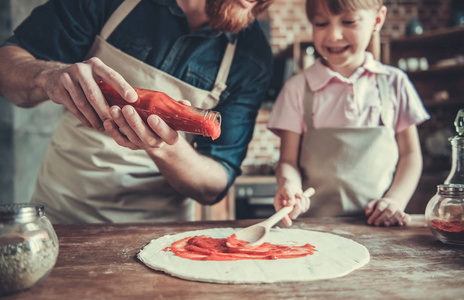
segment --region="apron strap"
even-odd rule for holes
[[[100,36],[105,40],[109,37],[114,30],[121,22],[137,5],[141,0],[126,0],[121,3],[121,4],[114,12],[103,27],[100,33]]]
[[[226,81],[227,80],[234,55],[237,43],[231,44],[233,43],[228,43],[218,72],[211,94],[214,98],[219,100],[221,93],[227,88]]]
[[[387,75],[377,74],[377,82],[379,90],[379,94],[381,103],[381,107],[380,124],[382,126],[386,124],[386,115],[389,109],[389,88],[388,86]]]
[[[305,91],[303,99],[303,108],[305,123],[308,128],[307,129],[313,128],[312,117],[312,111],[314,94],[310,89],[308,82],[306,82],[305,87]]]

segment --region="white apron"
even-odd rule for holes
[[[85,126],[66,109],[57,130],[53,136],[39,173],[32,201],[45,204],[48,217],[55,223],[137,222],[154,221],[194,220],[194,202],[174,190],[164,178],[151,158],[142,150],[132,150],[120,146],[108,135]],[[218,103],[219,97],[226,87],[226,82],[235,50],[235,44],[228,44],[212,91],[203,90],[190,85],[123,52],[109,44],[106,40],[113,31],[141,0],[126,0],[115,11],[96,38],[87,58],[95,56],[122,75],[132,86],[161,91],[178,100],[187,98],[193,106],[211,109]],[[191,141],[192,135],[184,135]]]
[[[398,160],[398,151],[394,130],[382,124],[390,124],[387,120],[392,118],[392,104],[388,96],[388,84],[385,77],[377,74],[377,81],[381,102],[381,121],[379,127],[367,127],[329,128],[313,129],[312,110],[313,95],[307,84],[304,102],[304,111],[307,130],[302,136],[299,162],[302,175],[303,189],[313,186],[317,192],[311,198],[311,206],[306,216],[336,216],[361,214],[369,201],[381,198],[390,186],[392,181]]]

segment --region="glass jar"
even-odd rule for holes
[[[451,169],[449,174],[445,180],[444,183],[464,184],[464,137],[457,136],[450,139],[452,150],[452,162]]]
[[[43,205],[26,203],[22,204],[14,204],[0,205],[0,295],[5,295],[25,290],[31,288],[41,282],[49,275],[55,264],[57,259],[59,246],[57,236],[50,221],[45,215]]]
[[[464,245],[464,184],[443,184],[438,186],[436,195],[431,198],[426,208],[425,216],[429,228],[435,237],[443,243],[458,245]]]

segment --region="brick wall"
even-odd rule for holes
[[[385,37],[396,38],[404,36],[407,24],[412,18],[418,19],[425,31],[446,27],[451,14],[452,0],[383,0],[388,10],[386,21],[380,34]],[[287,49],[293,46],[295,39],[303,35],[310,35],[312,31],[311,26],[306,17],[305,10],[305,0],[275,0],[264,17],[270,21],[270,41],[272,49],[275,55],[283,53],[293,53]],[[279,157],[279,148],[280,140],[273,134],[266,129],[266,124],[269,117],[269,105],[261,109],[256,125],[253,139],[249,146],[248,154],[242,166],[243,174],[273,174],[273,168]]]
[[[269,16],[271,23],[271,46],[275,54],[285,49],[293,44],[296,35],[309,34],[312,32],[311,26],[306,17],[305,10],[305,0],[275,0],[273,4],[269,8]]]
[[[413,18],[417,18],[422,24],[425,30],[429,30],[446,27],[450,17],[452,0],[384,0],[384,3],[388,10],[387,17],[381,33],[383,36],[395,38],[403,36],[408,22]],[[273,4],[270,6],[268,15],[271,22],[271,45],[274,53],[278,53],[283,50],[292,45],[297,35],[309,35],[312,31],[311,26],[306,17],[305,10],[305,0],[275,0]]]
[[[270,108],[263,107],[259,112],[256,122],[252,141],[249,145],[247,155],[242,165],[242,170],[244,174],[251,175],[274,174],[274,167],[279,158],[280,139],[274,134],[266,128],[267,123],[270,115]]]

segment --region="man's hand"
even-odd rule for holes
[[[113,120],[107,120],[104,122],[104,126],[108,134],[121,146],[133,149],[141,149],[148,150],[154,148],[160,148],[165,144],[174,145],[179,140],[179,133],[168,126],[161,118],[156,115],[150,115],[147,120],[148,125],[143,122],[143,121],[132,106],[126,105],[122,109],[116,106],[110,107],[110,113]]]
[[[103,131],[103,121],[111,119],[108,104],[96,82],[102,80],[113,87],[123,98],[129,102],[133,102],[137,100],[137,95],[133,88],[127,83],[121,75],[106,65],[98,58],[94,57],[84,62],[70,65],[62,65],[58,68],[52,68],[42,72],[41,77],[44,81],[43,86],[46,93],[51,100],[56,103],[64,106],[77,118],[85,125]]]
[[[144,123],[133,107],[128,105],[122,108],[122,109],[117,106],[110,107],[110,114],[113,119],[104,121],[104,126],[108,134],[121,146],[133,149],[142,149],[147,150],[161,148],[164,144],[173,145],[177,143],[179,139],[179,133],[170,127],[157,115],[150,115],[147,119],[147,124]],[[188,100],[180,100],[178,101],[185,105],[192,105]]]

